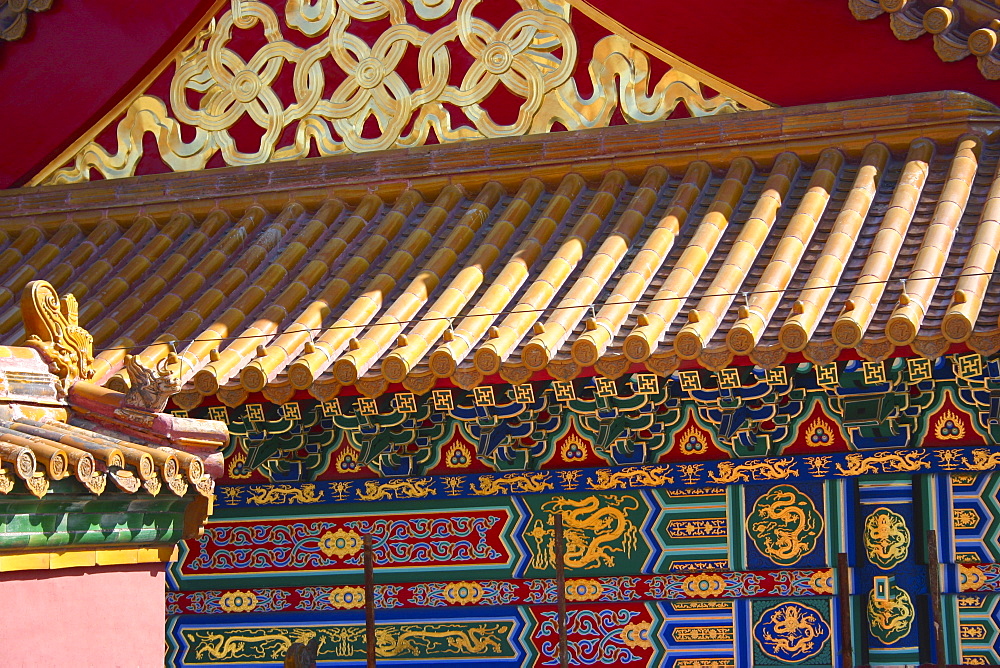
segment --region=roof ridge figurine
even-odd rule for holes
[[[60,388],[64,394],[75,381],[91,379],[95,374],[91,366],[93,359],[93,339],[89,332],[78,325],[78,303],[73,293],[61,298],[54,287],[46,281],[38,280],[28,283],[22,295],[21,306],[26,336],[26,345],[38,351],[48,365],[50,372],[61,379]]]

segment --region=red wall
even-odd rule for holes
[[[594,4],[625,25],[710,72],[775,104],[786,106],[949,89],[963,90],[1000,103],[1000,86],[979,74],[974,57],[946,64],[934,52],[930,34],[906,43],[894,38],[887,15],[862,23],[852,17],[846,0],[720,0],[709,2],[592,0]],[[33,16],[25,39],[0,46],[0,189],[22,184],[97,120],[142,79],[212,5],[212,0],[132,0],[123,3],[104,0],[78,0],[55,3],[53,10]],[[481,15],[518,8],[511,0],[490,0],[476,9]],[[108,148],[115,151],[113,124]],[[583,70],[590,55],[583,50]],[[140,173],[164,169],[141,167]],[[272,5],[284,5],[278,0],[267,0]],[[587,22],[577,16],[580,27]]]
[[[110,567],[76,568],[47,571],[23,571],[0,574],[0,664],[5,668],[37,668],[42,666],[84,668],[131,668],[163,665],[164,649],[164,566],[156,563]]]
[[[899,41],[890,29],[888,13],[867,21],[857,21],[851,14],[847,0],[769,0],[753,2],[742,0],[717,0],[713,2],[622,2],[618,0],[591,0],[593,4],[623,24],[709,72],[777,105],[789,106],[942,90],[963,90],[1000,104],[1000,82],[989,81],[979,72],[975,56],[946,64],[934,52],[932,35],[926,34],[913,41]]]
[[[159,62],[211,5],[211,0],[130,0],[126,2],[110,2],[106,0],[60,0],[48,11],[31,15],[27,35],[20,41],[0,44],[0,189],[21,183],[57,155],[61,149],[94,124],[136,85]]]

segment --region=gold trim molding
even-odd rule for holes
[[[769,103],[707,73],[631,31],[582,0],[518,0],[521,8],[497,28],[475,14],[482,0],[383,0],[374,3],[355,0],[288,0],[282,17],[266,3],[253,0],[232,0],[229,8],[196,34],[188,47],[171,58],[175,64],[168,101],[146,94],[151,78],[131,101],[37,175],[29,185],[74,183],[88,180],[92,169],[107,179],[133,176],[143,155],[143,136],[153,133],[161,160],[174,172],[200,170],[219,153],[226,165],[239,166],[298,159],[313,155],[327,156],[421,146],[433,135],[441,143],[549,132],[557,124],[569,130],[606,127],[618,109],[629,124],[667,119],[680,104],[694,117],[770,107]],[[589,63],[589,84],[576,80],[579,46],[569,18],[574,8],[610,33],[596,42]],[[521,101],[516,120],[507,124],[494,121],[484,105],[501,88]],[[263,31],[265,43],[246,61],[228,46],[243,31]],[[251,122],[263,131],[259,143],[250,150],[238,148],[232,130],[239,123]],[[419,86],[412,90],[399,71],[401,60],[415,48]],[[388,26],[371,45],[350,30],[374,21],[387,21]],[[93,139],[117,118],[117,148],[108,150]],[[294,101],[281,100],[273,84],[290,67]],[[650,90],[650,56],[671,67]],[[342,81],[330,92],[328,82],[331,61]],[[462,76],[452,75],[452,63],[472,59]],[[415,12],[419,25],[407,23],[408,12]],[[453,13],[455,19],[441,27],[440,19]],[[594,90],[590,97],[580,94],[580,87]],[[707,97],[703,85],[718,92]]]
[[[44,570],[65,568],[122,565],[149,563],[166,563],[176,561],[178,557],[177,547],[173,545],[130,548],[76,550],[57,552],[37,552],[0,555],[0,572],[9,572],[27,570]]]

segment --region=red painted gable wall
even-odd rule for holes
[[[26,38],[10,43],[0,42],[0,189],[20,184],[41,168],[68,144],[94,124],[121,99],[125,97],[165,56],[212,4],[211,0],[130,0],[126,2],[109,2],[105,0],[61,0],[49,11],[31,15]]]
[[[654,41],[696,65],[752,93],[781,106],[789,106],[941,90],[963,90],[1000,104],[1000,81],[987,81],[978,70],[975,56],[951,63],[944,63],[934,51],[930,33],[911,41],[899,41],[891,31],[888,13],[869,21],[857,21],[849,11],[848,0],[767,0],[752,2],[740,0],[641,2],[622,2],[618,0],[589,0],[595,6],[638,33]]]
[[[1000,82],[988,81],[980,74],[972,57],[953,63],[943,63],[933,51],[930,34],[906,43],[892,35],[887,14],[871,21],[856,21],[849,11],[847,0],[717,0],[713,2],[590,0],[596,6],[630,28],[710,72],[778,105],[787,106],[947,89],[964,90],[1000,104]],[[33,16],[27,38],[0,47],[0,189],[22,184],[110,109],[148,73],[212,5],[211,0],[133,0],[127,3],[109,3],[104,0],[76,0],[56,3],[53,10]],[[484,0],[484,13],[492,1],[497,9],[514,7],[510,0]]]

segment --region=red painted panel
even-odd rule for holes
[[[503,536],[508,533],[511,514],[507,508],[492,508],[427,512],[409,511],[320,519],[293,518],[272,520],[218,521],[208,524],[202,537],[187,542],[188,552],[180,560],[183,577],[231,577],[238,574],[277,575],[300,572],[360,571],[362,567],[361,536],[366,533],[373,536],[373,558],[375,566],[387,571],[408,569],[498,567],[506,566],[512,558],[504,545]]]
[[[164,571],[161,563],[109,567],[75,568],[47,571],[23,571],[0,574],[0,606],[3,622],[0,626],[0,663],[7,668],[46,666],[73,666],[79,668],[128,668],[163,665]]]
[[[897,40],[889,28],[887,15],[864,23],[852,18],[846,0],[772,0],[764,4],[722,0],[713,3],[592,0],[594,4],[630,28],[706,70],[776,104],[787,106],[946,89],[963,90],[1000,103],[1000,86],[980,75],[972,56],[956,63],[942,63],[932,48],[930,34],[908,43]],[[140,79],[164,57],[211,4],[211,0],[174,0],[168,3],[146,0],[112,4],[98,0],[56,3],[56,8],[34,18],[27,38],[0,49],[0,188],[21,184],[133,89]],[[581,45],[580,74],[586,69],[593,39],[603,32],[577,13],[576,23]],[[499,25],[501,11],[517,9],[510,2],[480,7],[481,13]],[[166,170],[157,157],[148,155],[139,169],[140,174]],[[109,150],[115,147],[113,126],[101,141]],[[237,130],[240,141],[252,146],[253,132]],[[492,111],[500,118],[507,110],[501,100]],[[208,165],[220,166],[216,157]]]
[[[717,0],[713,2],[621,2],[617,0],[591,0],[592,4],[635,31],[707,71],[778,105],[789,106],[939,90],[963,90],[1000,104],[1000,83],[986,80],[978,70],[974,56],[954,63],[943,63],[933,49],[932,36],[926,34],[914,41],[899,41],[892,33],[887,14],[870,21],[858,21],[851,15],[847,0],[770,0],[766,2],[747,2],[743,0]]]
[[[55,3],[52,10],[31,16],[28,33],[22,40],[0,46],[0,189],[21,183],[42,167],[70,142],[89,128],[134,88],[147,73],[160,62],[212,4],[212,0],[131,0],[127,2],[108,2],[104,0],[75,0]]]

